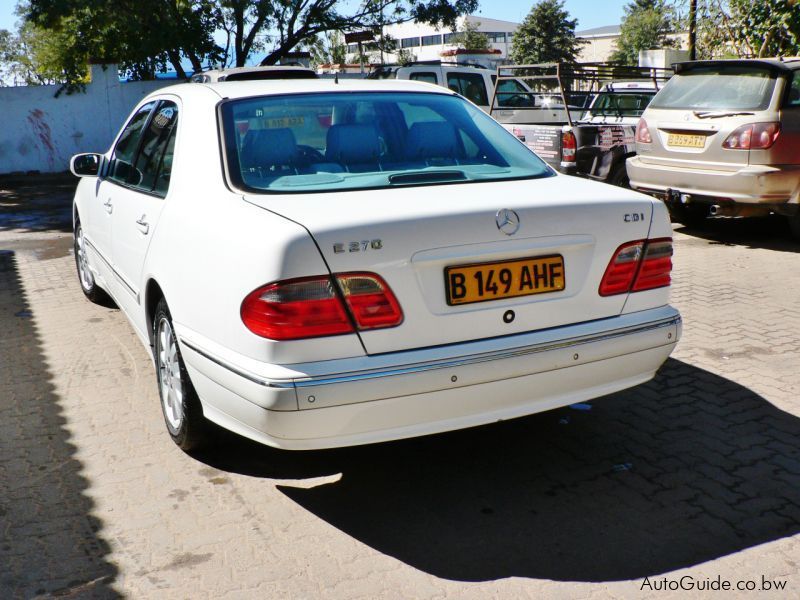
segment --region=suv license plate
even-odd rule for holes
[[[560,254],[506,261],[455,266],[445,268],[447,302],[450,306],[559,291],[565,290],[565,275],[563,258]]]
[[[700,135],[678,134],[668,134],[668,138],[667,142],[668,146],[675,147],[698,148],[704,148],[706,136]]]

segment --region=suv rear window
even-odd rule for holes
[[[655,108],[699,110],[711,109],[738,110],[765,110],[769,105],[775,87],[776,77],[768,68],[750,65],[713,65],[694,68],[674,76],[657,95],[650,106]]]

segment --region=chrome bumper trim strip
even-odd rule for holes
[[[522,347],[471,355],[460,358],[446,359],[391,368],[331,375],[315,376],[290,380],[270,380],[242,370],[221,359],[214,357],[181,337],[181,342],[191,349],[212,362],[262,386],[283,389],[327,385],[397,376],[434,370],[451,368],[535,354],[593,343],[678,325],[682,322],[678,315],[670,318],[611,331]]]

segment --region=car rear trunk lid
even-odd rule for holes
[[[245,200],[297,222],[309,229],[332,273],[367,271],[377,273],[390,285],[404,312],[404,322],[395,328],[359,332],[363,344],[369,354],[407,350],[513,334],[616,316],[622,311],[627,295],[600,297],[597,289],[613,253],[623,242],[647,238],[653,209],[651,200],[633,192],[573,178],[551,177],[537,180],[439,185],[310,194],[248,195]],[[462,304],[448,303],[447,269],[526,259],[558,260],[559,256],[563,270],[563,290]],[[509,236],[498,227],[498,211],[512,209],[511,220],[519,219],[519,229]],[[502,224],[510,232],[514,225]]]

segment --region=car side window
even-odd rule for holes
[[[476,73],[465,73],[451,72],[447,74],[447,82],[448,88],[460,94],[475,104],[483,106],[488,105],[488,99],[485,85],[483,75]]]
[[[134,115],[124,129],[113,151],[107,178],[127,185],[136,183],[137,176],[133,168],[134,156],[138,148],[144,127],[152,111],[156,105],[155,101],[143,105]]]
[[[796,70],[794,74],[789,90],[789,93],[787,99],[787,107],[800,107],[800,70]]]
[[[412,80],[425,82],[435,84],[439,83],[438,82],[436,73],[432,72],[415,72],[410,74],[409,79]]]
[[[161,166],[157,175],[153,191],[160,195],[165,196],[168,190],[172,167],[174,153],[174,149],[177,127],[173,126],[170,131],[165,150],[161,162]]]
[[[498,106],[505,107],[533,106],[533,99],[523,85],[516,80],[502,80],[497,87],[497,102]]]
[[[178,116],[178,108],[175,103],[168,101],[162,101],[149,121],[142,136],[142,141],[135,162],[134,170],[140,182],[131,184],[145,191],[154,191],[160,193],[166,193],[165,183],[168,183],[169,175],[165,172],[166,178],[160,177],[159,172],[163,170],[167,155],[166,150],[170,150],[171,134],[176,127]],[[167,169],[171,169],[171,150]],[[155,189],[159,187],[164,189]]]

